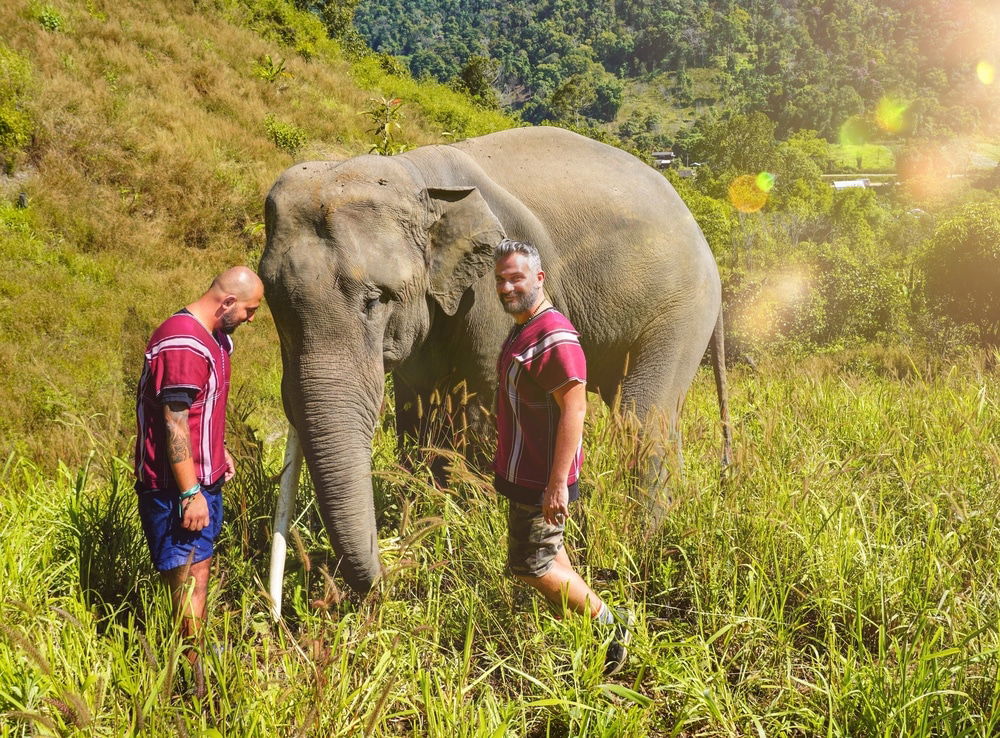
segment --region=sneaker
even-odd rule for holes
[[[627,660],[628,646],[632,637],[631,630],[635,622],[635,615],[630,609],[618,608],[615,612],[615,621],[613,637],[607,648],[604,672],[604,676],[611,676],[619,672],[624,666]]]

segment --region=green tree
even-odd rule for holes
[[[970,204],[959,208],[941,222],[933,236],[922,262],[927,296],[933,309],[957,322],[976,326],[984,342],[994,345],[1000,344],[1000,199]]]
[[[702,129],[700,137],[691,140],[689,156],[696,160],[710,163],[716,172],[723,175],[738,174],[755,174],[773,167],[776,159],[777,145],[774,137],[776,124],[762,113],[755,112],[745,115],[738,114],[714,119],[704,119],[695,126]]]
[[[775,182],[769,204],[770,208],[790,211],[800,216],[813,217],[827,213],[832,205],[833,195],[831,187],[822,178],[823,167],[829,160],[828,145],[812,131],[801,131],[778,146],[774,168]]]
[[[500,63],[484,55],[474,54],[469,57],[455,81],[455,86],[466,92],[479,104],[489,108],[499,108],[499,98],[495,87],[500,74]]]

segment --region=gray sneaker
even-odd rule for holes
[[[631,630],[635,622],[635,616],[632,610],[624,608],[616,608],[615,614],[614,634],[607,648],[604,672],[604,676],[611,676],[619,672],[625,665],[627,660],[628,646],[632,637]]]

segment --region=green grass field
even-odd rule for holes
[[[895,171],[895,158],[892,151],[888,146],[877,144],[830,144],[831,167],[833,172],[852,171],[875,173],[889,173]]]
[[[232,427],[241,472],[227,490],[227,521],[210,596],[207,700],[185,697],[185,672],[162,589],[153,581],[135,515],[125,448],[96,449],[89,466],[48,475],[14,457],[3,467],[0,506],[0,735],[375,736],[988,736],[1000,729],[998,472],[1000,461],[996,360],[981,355],[930,363],[893,350],[869,352],[763,362],[757,372],[736,368],[731,373],[736,462],[728,479],[719,481],[717,413],[710,373],[699,374],[684,414],[685,470],[662,528],[650,530],[647,501],[627,473],[642,452],[632,435],[596,404],[588,420],[586,476],[570,530],[571,555],[601,592],[615,604],[634,603],[639,623],[628,668],[610,682],[602,678],[603,634],[585,618],[557,619],[533,596],[501,575],[505,519],[483,476],[456,462],[455,484],[442,491],[397,467],[389,417],[375,440],[376,498],[386,575],[378,594],[361,603],[345,597],[323,571],[326,547],[306,482],[300,490],[296,542],[285,586],[284,622],[272,624],[263,585],[280,447],[264,444],[245,422],[255,411],[245,397],[233,408]]]

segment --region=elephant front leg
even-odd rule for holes
[[[442,487],[446,484],[445,459],[429,450],[443,446],[446,434],[442,434],[440,427],[441,399],[442,393],[427,385],[419,385],[412,380],[397,373],[394,377],[394,384],[397,446],[401,465],[413,474],[423,463],[428,467],[437,486]]]

